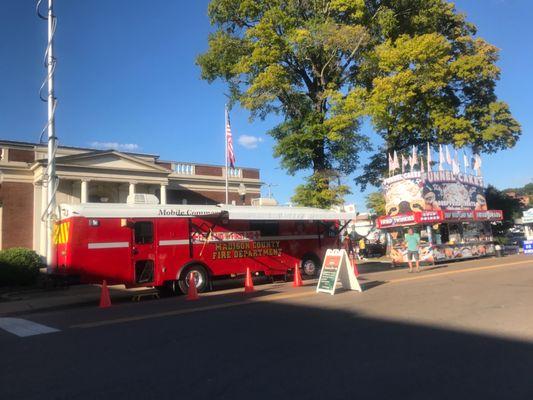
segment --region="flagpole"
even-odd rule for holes
[[[227,105],[225,105],[225,124],[224,128],[225,148],[225,204],[227,205],[229,200],[228,199],[228,146],[227,128],[228,118],[228,114]]]

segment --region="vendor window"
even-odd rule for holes
[[[441,224],[439,230],[440,235],[441,239],[441,243],[448,243],[449,241],[449,231],[448,224]]]
[[[462,224],[449,224],[449,230],[448,235],[449,233],[449,238],[448,242],[453,244],[462,242],[463,233]]]

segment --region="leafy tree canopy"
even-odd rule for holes
[[[366,207],[372,212],[380,216],[386,214],[385,205],[385,199],[383,193],[379,192],[371,192],[366,198]]]
[[[500,222],[493,224],[493,231],[496,236],[500,236],[507,232],[507,230],[514,225],[514,219],[520,218],[522,214],[521,212],[522,206],[519,200],[511,197],[502,191],[499,190],[490,184],[485,192],[488,209],[493,209],[502,210],[504,219]]]
[[[515,192],[520,195],[524,195],[533,196],[533,183],[529,183],[519,188],[513,188],[505,189],[504,192],[511,192],[511,191]]]
[[[482,39],[475,37],[476,29],[445,0],[212,0],[207,11],[216,31],[209,36],[207,51],[198,57],[203,79],[222,79],[228,83],[231,102],[237,102],[250,111],[252,118],[263,118],[272,113],[282,114],[284,121],[269,132],[277,141],[273,151],[289,174],[303,169],[313,171],[308,183],[297,189],[296,201],[301,204],[325,206],[338,203],[346,192],[346,186],[330,184],[336,180],[328,177],[328,170],[347,175],[355,172],[359,165],[361,153],[370,150],[369,138],[360,129],[363,118],[369,118],[375,130],[383,139],[384,147],[376,149],[357,180],[360,185],[378,184],[386,168],[386,149],[404,149],[422,143],[452,143],[457,146],[471,145],[476,151],[491,152],[514,145],[520,134],[520,127],[511,115],[508,106],[495,97],[494,87],[499,75],[497,49]]]

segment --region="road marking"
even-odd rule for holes
[[[242,300],[227,303],[193,308],[168,311],[154,314],[120,318],[109,320],[84,323],[73,325],[69,328],[91,328],[116,324],[139,321],[156,318],[189,314],[220,309],[230,308],[252,304],[296,298],[307,297],[315,295],[315,289],[309,291],[285,294],[279,294],[269,295],[262,297],[256,297],[246,298]],[[389,280],[384,282],[385,284],[392,283],[397,283],[430,278],[454,274],[494,269],[502,267],[529,263],[533,260],[527,260],[525,261],[507,263],[490,266],[469,268],[465,269],[412,277]]]
[[[249,299],[238,301],[215,305],[206,306],[187,309],[176,310],[147,315],[142,315],[95,322],[84,323],[73,325],[69,328],[90,328],[116,324],[128,322],[132,322],[163,317],[189,314],[197,312],[209,311],[213,310],[229,308],[257,303],[281,300],[292,298],[311,296],[315,293],[314,291],[286,294],[277,294],[264,297],[249,298]]]
[[[25,337],[56,332],[59,332],[59,330],[54,328],[33,322],[28,320],[17,318],[0,318],[0,328],[8,332],[16,335],[20,337]]]
[[[426,279],[443,276],[456,274],[463,273],[480,271],[485,270],[489,270],[509,266],[529,263],[533,263],[533,260],[522,261],[509,263],[499,264],[490,266],[476,267],[468,268],[459,270],[423,275],[411,277],[402,278],[394,279],[386,281],[386,283],[398,283]]]

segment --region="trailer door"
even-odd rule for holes
[[[134,276],[134,282],[138,284],[146,284],[154,282],[155,276],[155,262],[156,258],[155,235],[154,222],[149,220],[135,220],[132,235],[132,260]]]

